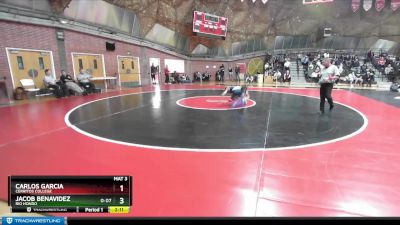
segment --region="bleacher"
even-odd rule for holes
[[[389,82],[385,74],[384,74],[376,68],[373,65],[369,60],[366,63],[368,69],[370,69],[374,72],[374,76],[375,80],[372,84],[371,87],[367,87],[367,85],[352,85],[352,86],[348,83],[340,82],[335,84],[335,88],[342,89],[346,89],[350,88],[357,89],[364,89],[369,88],[367,89],[387,90],[390,86],[391,82]],[[308,81],[306,78],[306,75],[303,69],[303,65],[299,61],[299,70],[297,70],[297,65],[296,58],[291,55],[290,58],[290,71],[292,80],[290,86],[293,87],[317,87],[318,85],[317,83]],[[264,81],[264,85],[269,85],[278,87],[282,86],[286,87],[290,85],[286,83],[275,82],[266,84]],[[358,57],[360,62],[364,62],[365,58]]]

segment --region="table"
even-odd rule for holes
[[[116,80],[115,81],[118,79],[115,77],[92,77],[91,80],[94,81],[103,80],[105,83],[105,87],[106,91],[108,89],[107,84],[109,82],[112,80]]]
[[[273,77],[271,76],[266,76],[264,83],[271,84],[273,84]]]
[[[264,81],[264,75],[262,74],[258,74],[257,77],[257,82],[258,84],[262,84]]]

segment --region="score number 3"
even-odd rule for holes
[[[124,204],[124,198],[121,197],[120,200],[119,204],[122,204],[120,205]],[[123,192],[124,186],[122,185],[120,185],[121,192]]]

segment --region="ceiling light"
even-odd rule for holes
[[[69,22],[67,20],[63,19],[59,19],[59,22],[63,24],[67,24]]]

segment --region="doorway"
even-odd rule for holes
[[[118,61],[118,65],[119,83],[120,87],[132,87],[140,85],[140,70],[139,59],[138,57],[128,56],[117,56]]]
[[[151,58],[149,59],[150,75],[150,82],[153,84],[160,84],[160,59],[158,58]],[[152,68],[153,66],[153,70]]]
[[[22,79],[33,79],[34,83],[37,88],[44,88],[44,83],[43,81],[45,74],[44,70],[49,69],[52,73],[53,77],[55,78],[55,72],[53,60],[53,56],[51,51],[39,50],[24,49],[12,48],[6,48],[7,54],[11,75],[13,87],[14,89],[21,86],[20,81]]]

